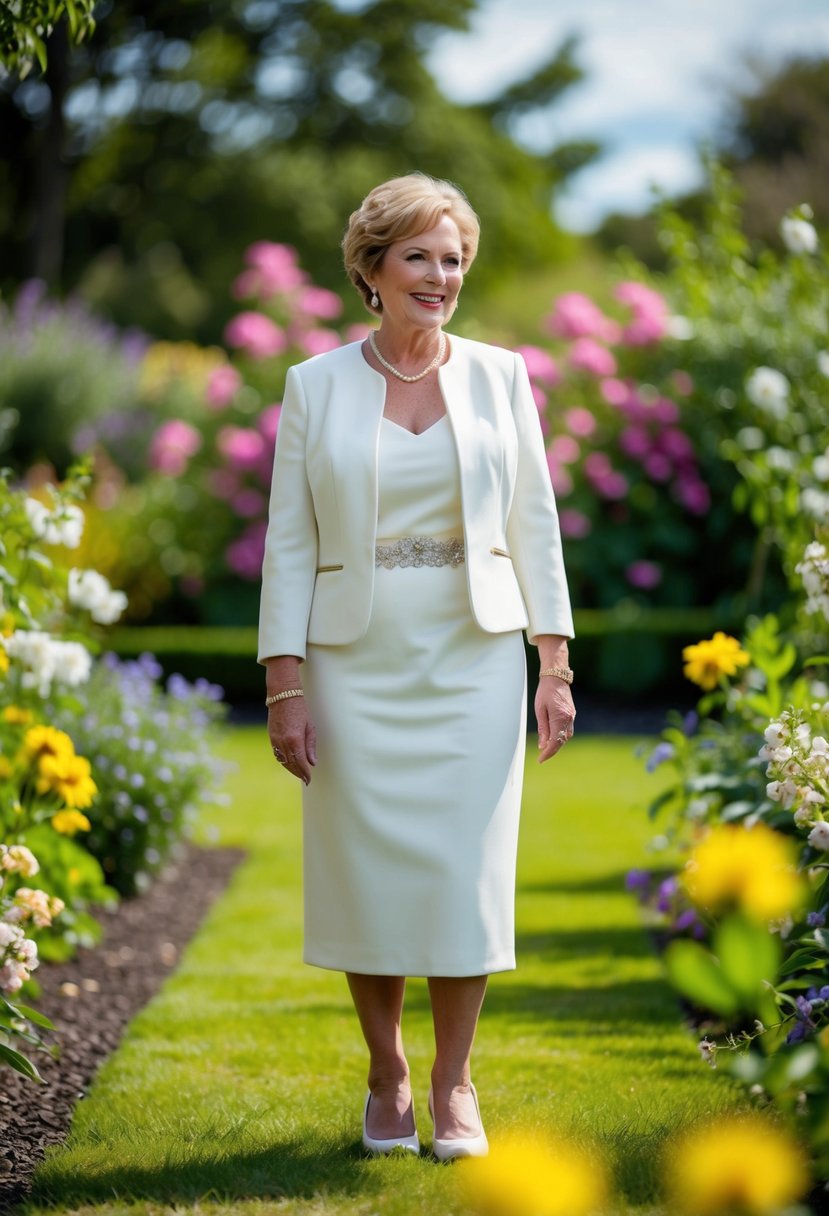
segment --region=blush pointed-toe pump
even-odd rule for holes
[[[452,1139],[433,1137],[432,1142],[432,1152],[439,1161],[444,1162],[459,1158],[478,1157],[488,1156],[489,1148],[488,1141],[483,1128],[475,1085],[470,1082],[470,1088],[477,1112],[481,1130],[478,1136]],[[434,1124],[434,1111],[432,1091],[430,1089],[428,1103],[431,1118]]]
[[[365,1150],[375,1156],[387,1155],[397,1149],[417,1154],[421,1151],[419,1139],[416,1129],[412,1136],[404,1136],[385,1139],[376,1139],[368,1134],[367,1127],[368,1113],[372,1095],[368,1090],[366,1097],[363,1115],[362,1134],[362,1144]],[[414,1106],[412,1102],[412,1115],[414,1119]]]

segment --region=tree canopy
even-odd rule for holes
[[[96,8],[97,29],[76,48],[53,34],[46,70],[0,84],[0,228],[4,288],[34,273],[61,291],[77,287],[117,319],[141,324],[156,333],[213,338],[227,312],[226,291],[247,244],[263,237],[295,244],[316,280],[337,288],[344,282],[337,248],[347,217],[368,189],[387,176],[416,168],[458,182],[482,217],[485,238],[469,288],[482,290],[496,276],[559,258],[569,242],[550,218],[556,185],[598,151],[593,144],[564,145],[536,155],[520,147],[510,135],[513,119],[535,107],[548,106],[582,76],[572,39],[555,48],[534,73],[483,104],[462,106],[447,99],[425,65],[428,49],[441,31],[466,29],[477,0],[372,0],[357,10],[321,0],[107,0]]]

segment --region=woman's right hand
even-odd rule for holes
[[[268,735],[276,758],[285,769],[308,785],[311,779],[311,771],[316,762],[316,732],[305,702],[304,697],[292,697],[277,702],[268,707]]]

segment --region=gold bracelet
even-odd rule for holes
[[[300,696],[304,696],[304,690],[301,688],[291,688],[266,697],[265,706],[268,707],[277,702],[290,698]]]
[[[550,676],[560,678],[568,684],[572,684],[574,676],[573,670],[569,667],[552,667],[554,668],[543,669],[539,672],[540,676]]]

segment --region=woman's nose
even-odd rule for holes
[[[439,263],[430,266],[427,275],[430,281],[432,281],[443,284],[446,280],[446,275],[443,266]]]

